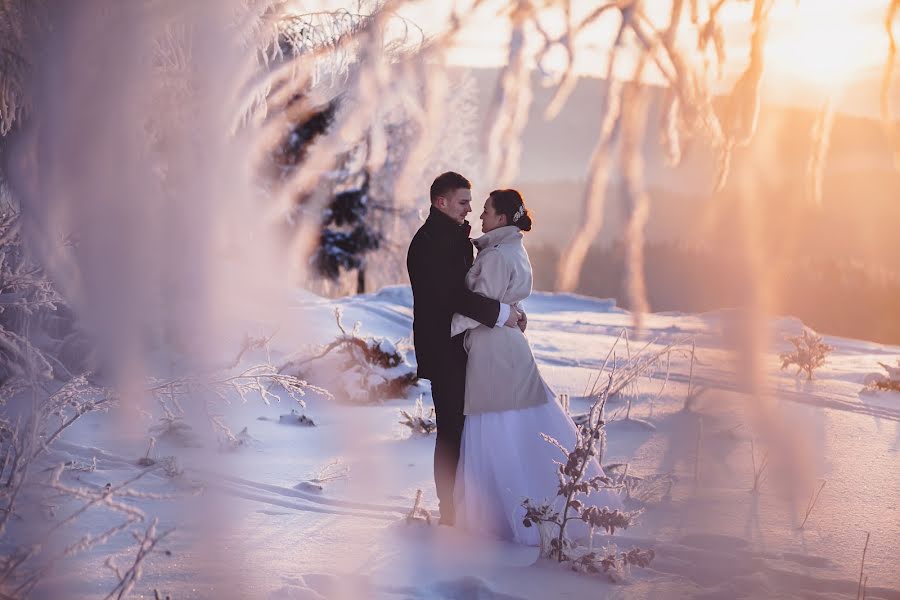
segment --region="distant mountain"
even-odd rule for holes
[[[812,206],[805,197],[804,184],[811,145],[810,133],[817,116],[815,110],[777,106],[762,107],[757,135],[748,147],[736,150],[728,186],[714,197],[711,191],[716,156],[698,140],[688,143],[682,163],[673,169],[665,165],[658,142],[660,88],[654,88],[644,149],[646,180],[651,200],[651,214],[646,234],[650,242],[673,241],[703,241],[711,246],[733,244],[737,233],[746,230],[749,216],[740,217],[738,208],[746,199],[752,216],[759,221],[765,248],[788,259],[822,256],[862,263],[900,274],[900,174],[893,166],[889,146],[879,120],[836,114],[825,166],[823,206]],[[581,79],[557,119],[547,122],[542,116],[553,92],[533,81],[534,100],[522,140],[523,150],[518,179],[513,184],[523,192],[537,219],[530,240],[563,247],[579,219],[588,165],[599,129],[605,82],[597,79]],[[607,244],[621,238],[625,216],[615,165],[606,204],[604,229],[596,243]],[[485,120],[499,70],[471,70],[479,90],[481,120]]]
[[[567,101],[563,110],[553,121],[545,121],[543,114],[553,95],[554,89],[542,87],[536,75],[532,81],[533,100],[523,138],[523,153],[520,169],[520,180],[528,181],[580,180],[584,178],[602,120],[602,100],[608,88],[606,81],[594,78],[581,79]],[[699,142],[689,144],[684,161],[676,168],[665,167],[659,145],[661,88],[651,86],[651,118],[647,128],[645,154],[648,166],[647,175],[651,187],[675,184],[683,191],[691,190],[699,192],[708,190],[707,181],[713,169],[710,152]],[[879,170],[892,170],[892,164],[888,144],[878,120],[838,113],[834,123],[831,150],[829,154],[829,169],[865,166]],[[777,149],[780,161],[788,157],[788,162],[780,165],[801,172],[805,164],[811,129],[816,117],[816,110],[778,105],[763,105],[760,117],[760,127],[755,145],[760,150],[767,145]],[[485,121],[499,75],[498,69],[470,69],[479,91],[481,120]],[[877,86],[870,91],[877,98]],[[900,110],[900,95],[895,101]]]

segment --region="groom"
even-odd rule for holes
[[[463,334],[450,338],[452,314],[459,312],[489,327],[501,326],[524,327],[524,316],[513,307],[482,296],[467,289],[464,279],[473,262],[473,246],[469,238],[470,226],[465,219],[471,208],[471,184],[466,178],[456,172],[445,172],[435,179],[430,189],[431,207],[429,217],[411,240],[407,257],[407,266],[413,293],[413,335],[419,378],[430,379],[436,415],[437,435],[434,459],[434,473],[442,524],[453,525],[455,518],[453,493],[464,422],[464,403],[467,354],[463,346]]]

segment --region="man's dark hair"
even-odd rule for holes
[[[448,171],[438,176],[433,182],[430,189],[430,198],[433,205],[439,196],[446,196],[453,191],[459,189],[471,189],[471,183],[464,177],[456,172]]]

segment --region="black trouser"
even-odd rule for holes
[[[455,511],[453,496],[464,423],[464,402],[467,355],[463,346],[463,334],[451,340],[451,348],[446,359],[440,367],[440,372],[432,378],[432,395],[435,408],[437,429],[434,459],[434,474],[437,494],[440,505],[441,519],[451,523],[455,520]]]

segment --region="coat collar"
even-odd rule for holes
[[[466,220],[460,225],[432,205],[426,223],[432,229],[438,232],[442,235],[451,236],[459,236],[468,239],[471,231],[471,226]]]
[[[523,237],[522,230],[513,224],[512,226],[505,226],[494,229],[478,238],[472,241],[479,250],[481,250],[487,247],[503,244],[520,242]]]

